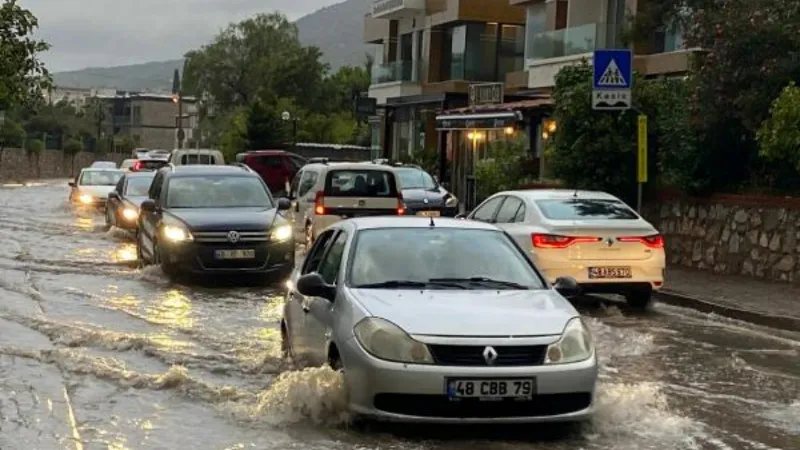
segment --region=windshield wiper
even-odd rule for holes
[[[389,289],[398,288],[405,288],[424,289],[430,287],[447,287],[459,289],[468,289],[461,283],[448,282],[444,280],[430,280],[427,282],[423,282],[408,280],[391,280],[389,281],[381,282],[379,283],[365,284],[354,286],[356,288],[385,288]]]
[[[487,277],[476,276],[478,277],[460,278],[438,278],[428,280],[432,283],[449,282],[476,283],[476,284],[493,285],[506,287],[511,289],[528,290],[532,287],[513,282],[511,281],[499,280]]]

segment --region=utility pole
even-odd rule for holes
[[[183,149],[183,142],[185,138],[185,133],[183,127],[183,101],[181,81],[179,70],[176,68],[174,72],[172,94],[173,92],[173,102],[177,103],[178,107],[177,128],[177,149]]]

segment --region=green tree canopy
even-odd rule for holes
[[[17,4],[17,0],[3,0],[0,10],[0,109],[8,109],[14,106],[28,102],[32,98],[38,99],[42,97],[42,91],[48,88],[50,80],[48,72],[42,63],[38,58],[38,54],[49,49],[49,45],[43,41],[33,38],[33,34],[38,27],[38,19],[28,10],[23,8]]]
[[[800,88],[791,82],[774,101],[771,108],[771,115],[761,126],[758,132],[757,137],[760,147],[760,154],[768,159],[790,163],[800,172]]]

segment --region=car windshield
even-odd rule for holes
[[[436,183],[429,173],[417,168],[400,168],[395,170],[399,177],[402,189],[433,189],[437,187]]]
[[[629,220],[635,220],[639,218],[637,214],[630,209],[627,205],[618,200],[596,199],[550,199],[546,200],[538,200],[536,203],[543,215],[549,219],[556,220],[584,220],[588,219]]]
[[[151,184],[154,177],[134,177],[128,179],[125,192],[126,196],[134,197],[141,196],[147,196]]]
[[[543,288],[543,283],[531,265],[511,240],[500,231],[490,230],[430,227],[426,228],[396,228],[363,230],[358,233],[350,274],[350,284],[354,287],[380,287],[394,284],[398,287],[412,283],[430,284],[432,280],[490,280],[531,289]],[[482,285],[496,289],[499,283]]]
[[[197,176],[176,177],[169,181],[167,195],[167,205],[171,208],[224,208],[247,207],[272,208],[273,203],[267,190],[259,178],[251,176],[222,176],[205,175]]]
[[[91,166],[91,167],[96,168],[109,168],[116,169],[117,167],[116,163],[115,162],[107,161],[97,161],[99,162],[94,162]]]
[[[115,186],[122,176],[123,172],[116,170],[94,170],[82,172],[78,185],[86,186]]]
[[[396,185],[393,173],[386,170],[372,170],[348,169],[346,170],[332,170],[328,173],[325,185],[324,194],[328,196],[339,197],[397,197]]]

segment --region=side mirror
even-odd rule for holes
[[[565,298],[570,299],[576,297],[581,294],[581,289],[577,282],[574,278],[570,277],[558,277],[555,282],[553,288],[560,294]]]
[[[320,297],[328,300],[332,302],[335,300],[335,286],[327,284],[321,276],[318,273],[314,272],[301,276],[297,281],[297,289],[302,295],[312,297]]]
[[[152,212],[156,211],[157,208],[155,203],[152,199],[148,199],[143,201],[140,207],[141,210],[147,212]]]
[[[115,191],[113,191],[109,193],[108,196],[109,199],[119,199],[119,194]]]
[[[68,186],[72,187],[76,187],[76,182],[72,181],[69,181],[68,184]]]
[[[286,198],[279,198],[277,201],[277,209],[280,211],[285,211],[290,209],[292,205],[290,200]]]

